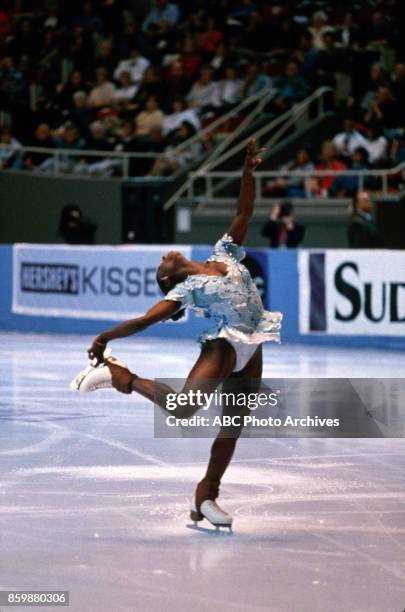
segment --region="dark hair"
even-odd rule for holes
[[[313,160],[314,156],[314,153],[311,145],[307,143],[305,143],[298,147],[297,152],[301,150],[302,150],[306,151],[307,154],[309,159],[312,160]]]
[[[292,213],[294,209],[293,205],[290,201],[286,201],[284,202],[283,202],[280,208],[279,219],[284,218],[282,217],[288,216]]]
[[[362,158],[363,163],[367,164],[369,161],[369,153],[365,147],[357,147],[354,151],[353,153],[356,154],[360,154]]]
[[[165,295],[174,287],[176,283],[172,284],[171,282],[169,285],[163,283],[161,279],[159,277],[157,273],[156,275],[156,279],[159,287],[163,294]],[[185,308],[180,308],[178,311],[173,314],[170,318],[171,320],[176,321],[182,318],[185,314]]]
[[[366,126],[366,130],[371,130],[376,134],[374,135],[379,136],[383,134],[383,127],[381,121],[377,120],[376,120],[369,122]]]
[[[183,121],[180,126],[180,128],[186,128],[186,129],[188,133],[188,138],[191,138],[196,133],[196,129],[194,125],[189,121]]]
[[[60,215],[59,228],[59,233],[63,234],[63,232],[67,224],[72,218],[72,213],[77,213],[80,220],[82,217],[82,213],[81,209],[77,206],[73,204],[68,204],[63,207]]]

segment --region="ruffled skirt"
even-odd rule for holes
[[[284,315],[280,312],[271,312],[265,310],[256,328],[250,332],[246,332],[234,327],[226,325],[220,325],[213,329],[208,330],[199,336],[199,341],[202,345],[206,341],[218,338],[223,338],[229,340],[232,344],[236,343],[258,345],[268,341],[272,341],[280,343],[280,336],[281,322]]]

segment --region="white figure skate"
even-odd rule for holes
[[[109,368],[105,365],[98,366],[91,364],[77,375],[71,382],[69,386],[73,390],[81,392],[92,392],[99,389],[112,388],[112,376]],[[125,363],[110,355],[111,350],[107,348],[104,354],[105,361],[124,368],[129,367]]]
[[[207,520],[219,531],[221,527],[228,528],[231,533],[232,529],[233,518],[226,512],[219,507],[215,500],[206,500],[201,503],[200,512],[196,511],[195,501],[193,501],[190,513],[190,517],[193,522],[195,527],[198,527],[197,523],[205,518]]]

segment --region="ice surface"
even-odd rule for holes
[[[210,440],[153,439],[153,409],[144,399],[103,390],[86,396],[69,390],[68,382],[86,363],[84,351],[90,341],[88,337],[2,333],[0,337],[0,496],[1,556],[0,589],[69,589],[72,612],[226,611],[323,612],[399,612],[405,608],[405,440],[393,439],[240,439],[235,458],[224,479],[220,504],[234,515],[234,535],[188,529],[188,505],[196,482],[203,476]],[[282,345],[265,347],[265,373],[266,377],[404,376],[405,357],[402,353]],[[185,377],[198,352],[196,343],[140,338],[116,343],[114,353],[128,362],[133,370],[146,376]]]

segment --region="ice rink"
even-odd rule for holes
[[[189,528],[188,509],[196,482],[203,477],[211,440],[153,439],[153,407],[135,395],[127,397],[110,390],[83,395],[68,390],[69,380],[87,364],[85,353],[90,337],[1,333],[0,338],[0,459],[1,473],[0,496],[1,545],[0,589],[69,590],[71,612],[227,611],[316,612],[401,612],[405,609],[405,439],[241,439],[222,486],[221,505],[234,515],[234,533],[218,535],[209,528],[197,531]],[[396,352],[281,345],[265,347],[265,377],[403,377],[405,370],[405,354]],[[114,354],[124,359],[135,372],[151,377],[185,377],[198,353],[195,342],[139,338],[114,344]]]

